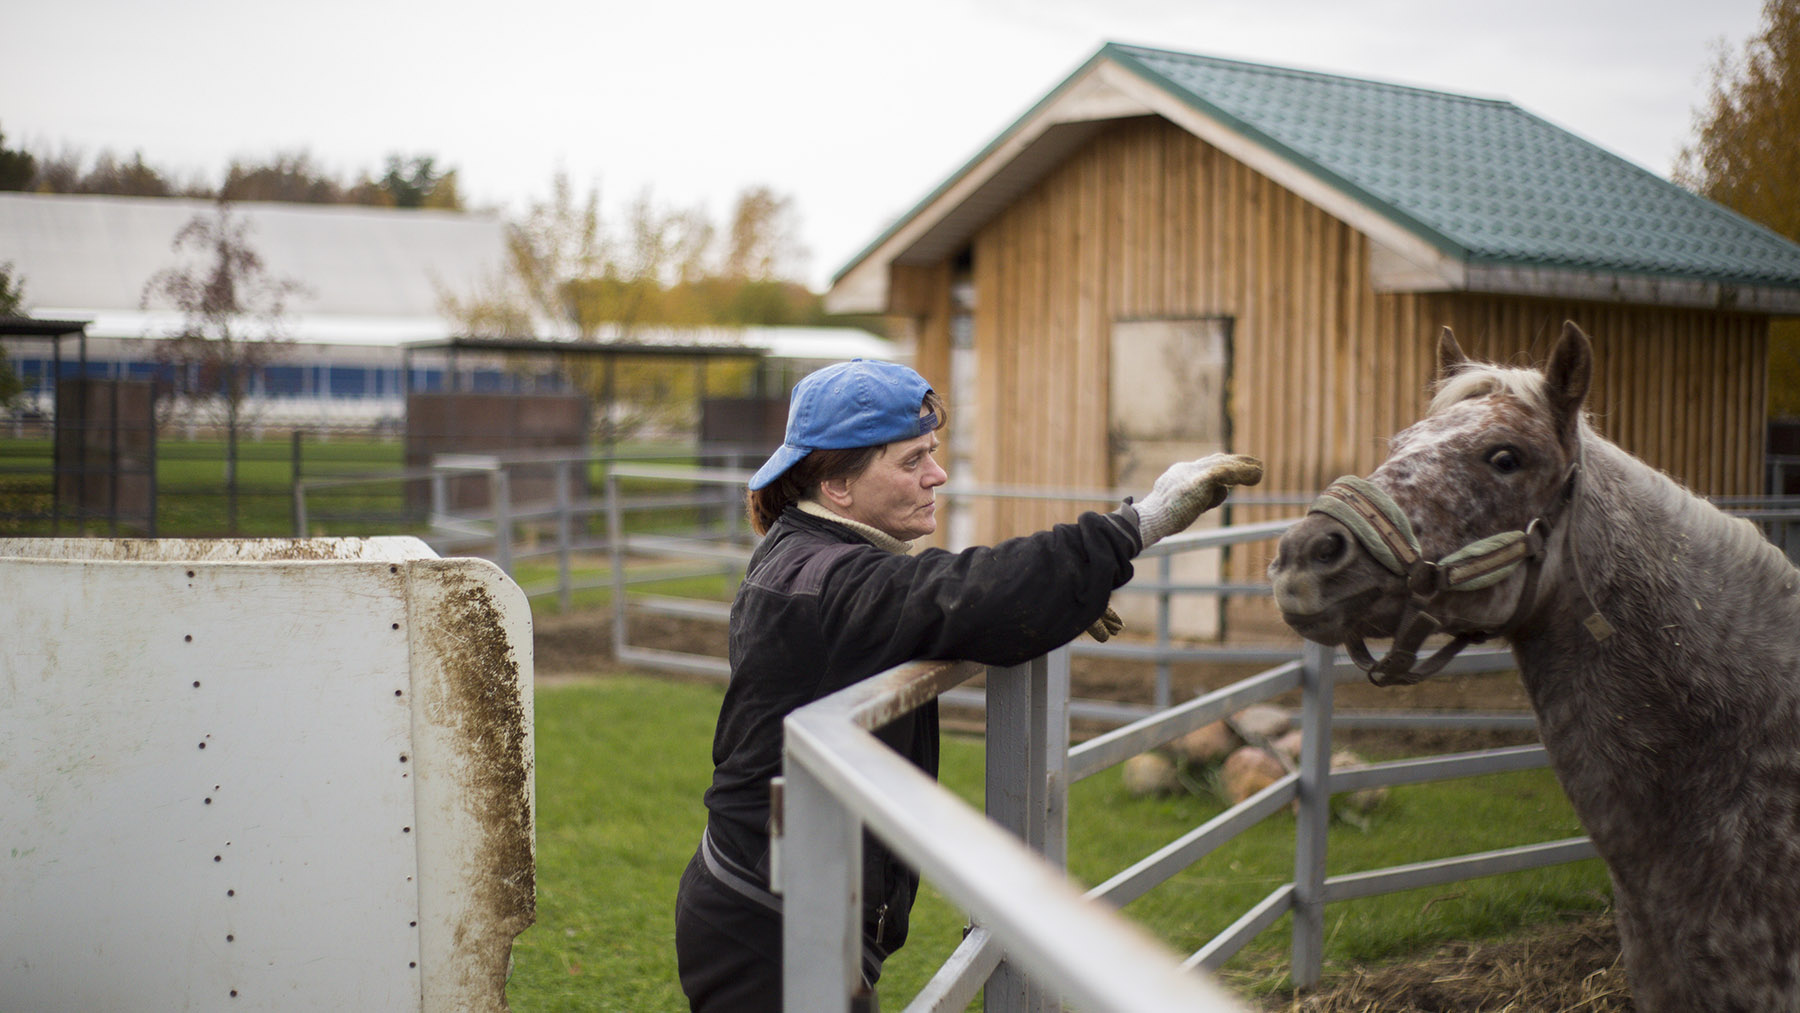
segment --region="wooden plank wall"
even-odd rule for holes
[[[1762,494],[1766,407],[1767,318],[1749,315],[1463,294],[1421,298],[1428,316],[1452,327],[1466,352],[1481,358],[1521,365],[1541,365],[1548,357],[1565,320],[1573,320],[1594,340],[1597,370],[1587,404],[1592,424],[1605,436],[1702,495],[1737,496]]]
[[[1369,283],[1369,242],[1359,232],[1184,131],[1156,117],[1121,120],[982,228],[973,242],[979,423],[975,458],[981,482],[1056,488],[1106,488],[1112,479],[1108,443],[1108,337],[1114,320],[1224,316],[1233,319],[1232,449],[1261,456],[1269,468],[1262,490],[1308,497],[1341,473],[1367,473],[1385,456],[1387,437],[1418,418],[1428,400],[1438,330],[1449,323],[1471,355],[1510,361],[1541,363],[1565,319],[1574,319],[1596,340],[1599,362],[1592,405],[1601,431],[1704,494],[1760,492],[1767,321],[1753,316],[1460,293],[1378,294]],[[985,542],[1071,518],[1089,503],[987,504],[978,516],[978,535]],[[948,379],[948,323],[919,328],[921,365]],[[910,279],[907,291],[948,302],[947,274],[926,284]],[[1230,568],[1240,576],[1260,572],[1267,555],[1241,552]],[[1292,514],[1296,508],[1239,508],[1234,521]]]

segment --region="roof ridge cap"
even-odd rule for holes
[[[1261,62],[1253,60],[1135,44],[1109,41],[1102,46],[1101,55],[1122,55],[1136,60],[1138,54],[1173,57],[1258,72],[1325,81],[1333,81],[1496,106],[1519,108],[1512,100],[1497,96],[1482,96],[1435,87],[1360,76],[1344,72]]]

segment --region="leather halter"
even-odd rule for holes
[[[1323,513],[1344,524],[1377,562],[1406,581],[1408,598],[1388,654],[1377,660],[1360,637],[1351,636],[1344,645],[1355,662],[1377,686],[1412,685],[1439,672],[1463,648],[1489,639],[1496,631],[1461,633],[1420,664],[1417,654],[1424,640],[1445,625],[1427,610],[1437,598],[1449,592],[1481,590],[1502,581],[1523,565],[1527,575],[1512,617],[1501,628],[1515,624],[1534,600],[1546,540],[1554,520],[1573,498],[1579,465],[1570,464],[1560,496],[1522,531],[1508,531],[1477,540],[1435,561],[1423,559],[1418,539],[1402,509],[1385,491],[1359,476],[1344,476],[1331,483],[1310,507],[1308,513]]]

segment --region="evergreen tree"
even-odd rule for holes
[[[0,263],[0,318],[22,315],[23,311],[23,280],[15,275],[13,266],[10,262]],[[4,355],[0,353],[0,409],[10,408],[23,390],[23,384]]]
[[[4,133],[0,131],[0,191],[22,191],[30,188],[36,175],[36,158],[26,151],[7,149],[4,144]]]

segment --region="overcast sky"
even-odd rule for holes
[[[427,154],[457,170],[468,203],[516,211],[546,195],[559,168],[579,186],[598,185],[604,210],[616,214],[647,186],[663,205],[702,205],[720,222],[743,187],[763,183],[794,198],[809,256],[806,276],[816,287],[1109,40],[1504,98],[1665,177],[1692,131],[1721,44],[1735,54],[1759,26],[1762,0],[1514,0],[1506,5],[1445,0],[900,0],[486,0],[313,0],[307,4],[238,0],[0,0],[6,43],[0,62],[0,126],[11,148],[143,155],[150,164],[216,183],[228,161],[305,148],[323,168],[341,176],[379,172],[388,153]]]

